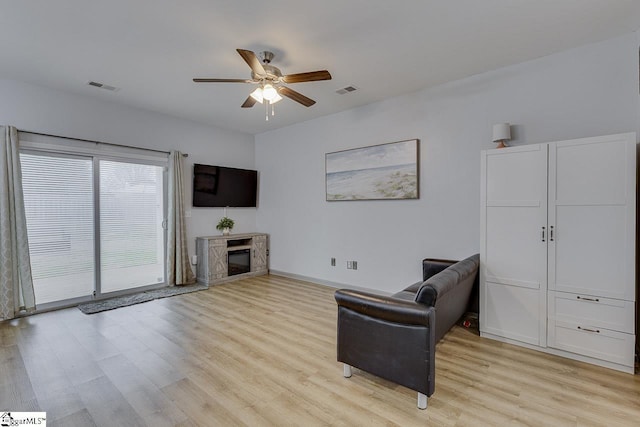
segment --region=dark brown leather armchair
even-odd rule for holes
[[[435,345],[465,312],[474,283],[478,277],[479,255],[476,254],[460,262],[428,259],[423,262],[424,281],[419,282],[391,296],[385,296],[372,293],[343,289],[334,292],[338,307],[337,346],[337,360],[344,363],[344,376],[350,378],[352,366],[409,388],[418,392],[418,407],[424,410],[427,406],[427,397],[433,394],[435,387]]]

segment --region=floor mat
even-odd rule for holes
[[[94,302],[79,304],[78,307],[84,314],[91,314],[114,309],[150,301],[152,300],[193,292],[209,289],[207,285],[195,284],[196,285],[173,286],[160,289],[147,291],[135,294],[117,297]]]

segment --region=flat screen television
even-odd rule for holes
[[[242,169],[208,165],[194,164],[193,193],[193,207],[257,207],[257,171]]]

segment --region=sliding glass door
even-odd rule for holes
[[[121,293],[131,289],[165,284],[165,231],[163,227],[165,214],[165,166],[132,160],[123,161],[90,156],[79,156],[31,151],[21,153],[21,161],[29,244],[37,305],[69,303],[74,300],[89,299],[112,293]]]
[[[93,163],[91,158],[22,153],[21,158],[25,206],[32,271],[36,301],[41,304],[93,295],[95,274],[94,235]]]
[[[164,217],[163,176],[163,168],[159,166],[109,161],[100,161],[100,252],[101,292],[106,293],[164,282],[164,231],[162,226]]]

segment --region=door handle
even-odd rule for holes
[[[554,226],[550,226],[550,239],[548,240],[553,241],[554,241]]]
[[[545,239],[545,228],[546,227],[542,226],[542,231],[541,235],[542,239],[542,243],[543,242],[547,241]]]

